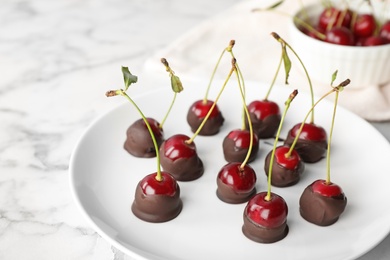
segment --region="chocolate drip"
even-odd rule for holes
[[[164,222],[171,220],[178,216],[182,209],[182,202],[180,198],[180,189],[177,185],[177,190],[174,196],[160,195],[145,195],[142,190],[142,189],[138,183],[135,193],[134,201],[131,207],[133,214],[140,219],[149,222],[157,223]]]
[[[299,205],[300,203],[300,213],[303,218],[307,221],[320,226],[328,226],[333,224],[337,221],[339,217],[343,212],[345,208],[347,203],[347,198],[343,195],[336,197],[329,197],[323,196],[317,193],[312,191],[312,185],[308,185],[310,186],[306,187],[300,198]]]
[[[246,147],[245,149],[238,147],[235,145],[235,141],[227,137],[223,140],[223,149],[224,157],[227,162],[243,162],[248,152],[248,150]],[[259,142],[253,142],[253,145],[251,153],[248,162],[250,162],[254,161],[257,155],[259,148]]]
[[[251,191],[247,192],[241,192],[239,193],[232,188],[231,186],[227,185],[224,183],[218,178],[217,179],[217,189],[216,193],[218,198],[223,201],[227,203],[234,204],[238,204],[246,202],[254,195],[256,194],[256,188],[253,188]]]
[[[278,241],[282,239],[287,236],[289,229],[286,221],[278,227],[274,228],[270,228],[264,227],[251,221],[248,217],[244,211],[244,217],[243,215],[244,223],[242,229],[243,234],[248,238],[256,242],[261,243],[273,243]]]
[[[254,113],[250,113],[250,117],[255,134],[257,135],[259,139],[272,138],[275,134],[279,126],[281,118],[281,116],[276,114],[267,116],[263,120],[258,118],[257,117]],[[246,117],[245,120],[246,127],[249,127]]]
[[[156,151],[152,139],[145,123],[143,119],[139,119],[132,124],[126,131],[127,138],[124,144],[124,149],[134,156],[144,158],[151,158],[156,156]],[[162,129],[160,133],[154,133],[158,145],[159,147],[164,140],[162,133]]]
[[[302,174],[305,168],[304,163],[300,161],[297,168],[293,170],[288,169],[278,164],[276,159],[274,159],[273,164],[272,170],[271,183],[273,186],[280,187],[286,187],[291,186],[295,184],[299,181]],[[272,152],[273,151],[269,152],[265,160],[264,169],[265,170],[265,174],[268,176],[270,161],[272,153]]]
[[[160,154],[161,160],[160,162],[163,169],[171,174],[176,180],[181,181],[191,181],[197,179],[203,175],[204,171],[203,163],[200,158],[196,155],[189,158],[180,158],[173,161],[170,158],[166,157],[164,152],[165,142],[160,146]]]
[[[326,140],[322,141],[315,141],[300,139],[298,139],[296,144],[294,148],[298,153],[303,161],[309,163],[314,163],[320,160],[325,157],[326,152],[327,148],[327,142]],[[284,144],[290,146],[293,142],[295,138],[291,135],[291,131],[290,130]]]
[[[220,129],[224,122],[224,117],[223,117],[221,112],[219,112],[217,116],[211,117],[209,117],[199,133],[199,135],[206,136],[214,135],[218,133]],[[195,133],[201,124],[204,119],[205,118],[200,118],[190,109],[188,112],[187,117],[187,121],[191,128],[191,131]]]

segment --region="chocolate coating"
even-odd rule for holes
[[[303,161],[309,163],[314,163],[320,160],[325,157],[326,152],[327,148],[327,142],[326,140],[320,141],[316,141],[306,140],[298,138],[297,142],[294,148],[298,153]],[[291,131],[290,130],[284,143],[284,144],[290,146],[293,142],[295,138],[291,135]]]
[[[227,162],[243,162],[248,152],[248,149],[243,149],[235,145],[235,141],[227,137],[225,137],[223,141],[223,149],[224,157]],[[248,162],[250,162],[254,161],[257,155],[259,148],[259,142],[253,142],[253,145],[251,153]]]
[[[171,174],[176,180],[181,181],[191,181],[196,179],[202,176],[204,172],[204,168],[202,160],[196,155],[189,158],[180,158],[173,161],[170,158],[166,157],[164,152],[165,142],[163,142],[160,148],[160,162],[163,169]]]
[[[218,198],[223,201],[227,203],[234,204],[238,204],[246,202],[254,195],[256,194],[256,188],[253,188],[251,191],[247,192],[243,192],[239,193],[234,190],[231,186],[227,185],[224,183],[218,178],[217,179],[217,189],[216,193]]]
[[[307,221],[320,226],[328,226],[334,224],[339,218],[345,209],[347,203],[347,199],[343,193],[341,196],[335,197],[329,197],[323,196],[317,193],[313,192],[311,184],[307,187],[306,187],[300,198],[299,202],[300,206],[300,213],[303,218]]]
[[[142,190],[142,189],[138,183],[135,193],[135,197],[131,209],[134,215],[140,219],[149,222],[157,223],[164,222],[171,220],[178,216],[182,209],[182,201],[180,198],[180,189],[177,185],[177,190],[174,196],[160,195],[145,195]]]
[[[276,114],[270,115],[264,118],[264,120],[259,119],[254,113],[249,113],[253,128],[253,129],[255,133],[258,137],[260,139],[270,138],[274,137],[275,134],[279,126],[281,118],[281,116]],[[249,126],[247,119],[245,117],[245,121],[246,127],[250,127]]]
[[[282,239],[287,236],[289,229],[286,221],[281,225],[278,227],[274,228],[270,228],[264,227],[251,221],[248,217],[244,211],[244,217],[243,215],[244,223],[242,227],[242,231],[245,236],[253,241],[260,243],[273,243],[278,241]]]
[[[142,118],[136,121],[127,129],[126,134],[127,138],[124,144],[124,149],[134,156],[144,158],[151,158],[156,156],[155,148],[151,137],[147,127]],[[154,134],[159,147],[164,140],[162,133],[162,129],[161,132],[157,133],[154,130]],[[150,125],[152,119],[148,119]],[[158,124],[155,120],[156,124]],[[152,129],[153,131],[153,126]]]
[[[219,112],[217,116],[211,117],[209,117],[199,133],[199,135],[206,136],[214,135],[218,133],[220,129],[224,122],[224,117],[223,117],[221,112]],[[200,118],[190,109],[188,112],[187,117],[187,121],[191,128],[191,131],[195,133],[198,129],[204,119],[205,118]]]
[[[272,168],[271,183],[273,186],[280,187],[286,187],[291,186],[295,184],[299,181],[302,174],[305,168],[304,163],[300,161],[298,166],[296,169],[292,170],[286,168],[276,162],[276,159],[274,159]],[[268,177],[269,168],[272,152],[271,150],[266,157],[264,167],[265,173]]]

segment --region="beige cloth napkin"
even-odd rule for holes
[[[251,12],[255,8],[265,7],[276,2],[267,0],[258,1],[244,1],[206,21],[188,32],[166,48],[158,52],[145,63],[145,70],[161,71],[160,57],[164,57],[168,59],[180,76],[209,79],[212,71],[220,54],[233,38],[236,42],[233,51],[246,81],[252,81],[271,82],[276,70],[281,54],[280,44],[269,33],[276,32],[289,43],[289,37],[288,28],[291,21],[290,17],[273,12]],[[368,86],[360,89],[346,88],[339,101],[342,106],[370,121],[390,121],[390,83],[382,86]],[[289,82],[292,87],[308,91],[308,83],[297,62],[290,53],[293,64],[290,76]],[[288,0],[277,9],[290,14],[295,13],[300,6],[298,0]],[[216,75],[216,79],[225,79],[230,63],[224,60]],[[320,96],[331,89],[330,87],[313,81],[315,95]],[[284,84],[284,71],[282,70],[277,80],[278,84]],[[305,5],[314,0],[302,1]],[[335,83],[343,81],[345,79],[338,79]]]

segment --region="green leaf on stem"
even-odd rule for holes
[[[127,90],[132,83],[136,83],[138,79],[137,76],[131,74],[131,73],[128,68],[129,67],[123,67],[122,65],[122,71],[124,79],[125,85],[125,91],[127,91]]]
[[[179,93],[183,90],[183,86],[181,81],[179,77],[173,74],[171,76],[171,84],[172,88],[175,93]]]
[[[287,45],[283,45],[282,48],[282,54],[284,66],[286,75],[285,78],[285,84],[289,84],[288,81],[289,74],[291,69],[291,61],[287,53],[286,46]]]
[[[337,77],[338,70],[336,70],[332,75],[331,86],[333,86],[333,84]]]

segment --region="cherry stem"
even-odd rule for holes
[[[215,76],[216,72],[223,57],[226,51],[231,51],[235,43],[234,39],[229,42],[229,46],[227,47],[222,51],[211,75],[209,83],[206,90],[205,96],[203,100],[203,104],[206,104],[208,99],[209,92],[211,88],[211,85]]]
[[[310,89],[311,98],[312,108],[314,105],[314,93],[312,83],[310,77],[306,68],[303,62],[293,48],[283,39],[277,34],[274,32],[272,32],[271,35],[278,41],[286,45],[293,53],[300,63],[305,73]],[[311,112],[311,123],[314,123],[314,108]]]
[[[296,135],[293,142],[290,147],[289,151],[285,154],[286,158],[288,158],[291,156],[293,149],[294,149],[297,142],[302,131],[306,121],[311,112],[313,111],[314,107],[318,105],[322,100],[335,91],[340,91],[346,86],[350,83],[350,80],[348,79],[344,81],[337,86],[332,88],[333,89],[323,95],[310,109],[307,113],[302,123],[301,124],[297,134]]]
[[[178,91],[180,92],[181,90],[174,89],[174,95],[170,105],[167,112],[166,113],[163,119],[159,125],[159,128],[162,129],[164,124],[170,113],[175,102],[177,95]],[[174,76],[174,72],[170,67],[168,62],[165,58],[161,58],[161,61],[164,66],[165,66],[166,70],[171,78]]]
[[[244,160],[240,166],[240,169],[243,170],[245,166],[248,162],[253,148],[253,128],[249,112],[246,105],[245,95],[244,90],[244,86],[240,83],[244,82],[242,78],[239,77],[243,76],[238,72],[236,60],[237,59],[233,58],[232,63],[237,79],[240,92],[242,100],[243,106],[244,116],[247,118],[249,127],[250,137],[250,141],[248,151]]]
[[[156,154],[157,168],[157,173],[155,178],[158,182],[163,180],[161,173],[160,158],[159,149],[155,136],[151,127],[145,116],[141,110],[137,105],[124,90],[120,89],[121,90],[113,90],[106,92],[106,96],[109,97],[119,95],[123,96],[130,101],[139,113],[141,116],[147,128],[152,139]]]
[[[273,87],[275,83],[281,67],[283,59],[283,54],[282,52],[281,56],[277,69],[270,86],[267,93],[265,97],[265,100],[268,100],[270,94]]]
[[[218,101],[228,82],[235,69],[236,68],[232,67],[227,77],[216,98],[208,112],[202,122],[199,126],[197,130],[194,134],[190,139],[185,141],[187,144],[191,144],[202,129],[206,122],[210,116]]]
[[[338,99],[339,95],[339,91],[340,90],[336,91],[335,97],[334,108],[332,117],[331,128],[330,130],[328,143],[327,150],[327,169],[326,184],[330,184],[331,183],[330,176],[330,156],[331,142],[333,133],[335,118],[337,107]]]
[[[272,172],[275,154],[275,152],[281,131],[284,120],[288,110],[292,101],[298,93],[298,90],[294,90],[289,96],[285,103],[285,106],[281,119],[276,135],[270,160],[270,162],[268,174],[268,183],[267,194],[265,198],[266,202],[271,200],[271,186]]]

